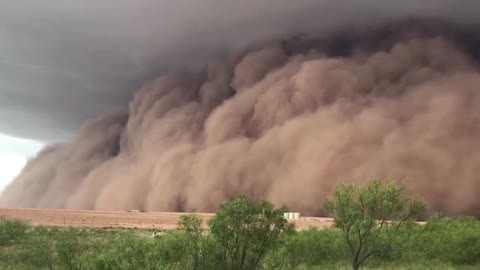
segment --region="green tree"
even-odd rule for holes
[[[209,223],[211,233],[217,243],[218,243],[220,252],[220,263],[221,269],[230,270],[258,269],[262,260],[269,249],[277,243],[282,232],[292,230],[294,227],[285,220],[283,214],[287,210],[283,208],[277,209],[269,202],[262,200],[257,200],[250,197],[242,196],[221,205],[215,216]]]
[[[203,221],[198,215],[194,214],[190,214],[181,217],[178,223],[179,229],[185,233],[189,239],[188,246],[186,247],[190,256],[189,261],[189,269],[196,270],[200,270],[213,269],[217,268],[215,264],[216,263],[214,258],[217,254],[217,250],[214,243],[211,240],[210,235],[202,226]]]
[[[376,180],[362,186],[348,185],[341,185],[333,192],[333,198],[325,200],[324,209],[334,217],[334,225],[341,230],[352,257],[352,268],[356,270],[369,258],[375,254],[394,251],[400,243],[398,235],[417,217],[423,214],[426,208],[424,203],[418,199],[406,185],[398,185],[393,181],[383,181]]]

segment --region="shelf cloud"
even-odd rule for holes
[[[0,206],[93,209],[185,211],[214,211],[222,201],[243,193],[254,195],[308,214],[322,214],[321,202],[340,183],[361,183],[373,178],[392,178],[410,181],[417,192],[429,202],[432,209],[452,214],[480,215],[479,190],[480,150],[476,141],[480,133],[480,92],[478,16],[473,12],[480,7],[478,1],[327,1],[309,0],[287,1],[157,1],[141,0],[134,3],[127,1],[54,1],[24,4],[20,1],[7,3],[0,13],[0,132],[51,143],[33,159],[0,197]]]

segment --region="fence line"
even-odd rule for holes
[[[83,211],[61,210],[39,209],[0,209],[0,216],[1,220],[8,219],[17,219],[26,221],[35,225],[39,225],[63,227],[106,228],[135,228],[165,230],[177,229],[177,223],[180,217],[188,213],[166,213],[124,212],[102,211]],[[298,230],[302,230],[312,227],[323,228],[331,226],[333,220],[326,218],[302,217],[298,219],[289,220],[289,222],[295,223]],[[206,226],[206,221],[213,217],[213,214],[198,214],[204,221],[204,226]]]

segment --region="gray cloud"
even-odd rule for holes
[[[190,0],[169,1],[165,0],[139,0],[67,1],[61,0],[39,1],[3,1],[0,10],[0,132],[45,141],[65,140],[71,138],[85,120],[106,112],[125,109],[132,94],[145,80],[154,78],[168,70],[180,67],[196,68],[229,51],[237,50],[254,41],[291,35],[293,33],[315,31],[332,31],[346,25],[363,26],[374,21],[407,16],[437,16],[447,18],[455,22],[471,23],[475,22],[480,5],[479,1],[457,0],[395,1],[375,0],[357,1],[279,0],[241,1],[207,0],[200,1]]]
[[[388,1],[384,0],[344,1],[324,0],[260,0],[228,1],[224,0],[50,1],[18,1],[4,2],[0,9],[0,132],[47,142],[68,141],[48,146],[32,159],[0,198],[0,206],[62,208],[182,211],[187,210],[214,211],[219,203],[240,193],[250,193],[308,214],[321,214],[321,201],[341,182],[359,183],[373,177],[391,177],[412,180],[415,190],[430,203],[431,208],[451,214],[480,214],[478,173],[480,166],[478,90],[480,79],[478,65],[478,36],[459,37],[462,29],[477,29],[480,2],[463,0]],[[421,21],[397,21],[389,26],[384,23],[407,17],[426,18]],[[178,69],[199,69],[201,75],[172,72]],[[308,40],[292,38],[300,33],[318,33]],[[384,27],[363,32],[338,30],[361,30],[369,26]],[[261,43],[283,38],[282,42]],[[446,20],[447,25],[430,17]]]

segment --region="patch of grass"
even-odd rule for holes
[[[34,226],[18,221],[4,220],[0,224],[0,269],[30,270],[35,269],[101,269],[105,270],[140,269],[192,269],[192,239],[185,231],[170,231],[162,234],[158,237],[150,237],[153,231],[129,229],[99,229],[61,228]],[[433,217],[423,226],[413,225],[400,236],[410,240],[414,234],[414,241],[406,242],[400,251],[385,254],[367,262],[363,269],[386,269],[411,270],[434,269],[445,270],[450,269],[471,270],[480,268],[480,221],[472,218],[455,218]],[[336,229],[321,230],[312,229],[299,232],[289,232],[281,234],[280,241],[269,249],[262,263],[262,269],[294,270],[311,269],[351,269],[348,252],[340,233]],[[219,246],[209,245],[209,259],[215,259]]]

